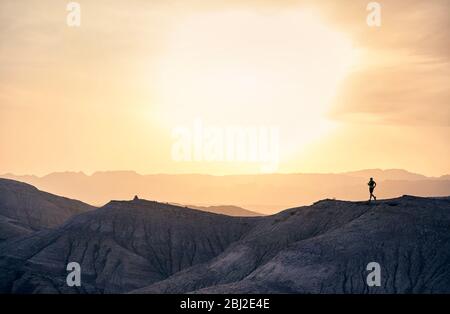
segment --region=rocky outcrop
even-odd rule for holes
[[[74,215],[94,209],[94,207],[76,200],[65,198],[41,191],[28,184],[12,180],[4,179],[0,179],[0,241],[14,237],[31,233],[31,232],[44,229],[58,226]]]

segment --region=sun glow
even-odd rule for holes
[[[169,127],[191,121],[198,117],[212,124],[259,125],[273,125],[281,128],[284,152],[297,150],[331,129],[332,125],[324,117],[340,83],[357,60],[357,53],[349,39],[342,34],[332,30],[313,13],[309,11],[267,13],[243,11],[222,12],[197,14],[179,22],[171,33],[154,79],[157,85],[158,112]]]

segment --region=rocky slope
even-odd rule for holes
[[[99,209],[78,215],[56,229],[38,232],[31,235],[8,241],[0,245],[0,292],[15,293],[115,293],[126,292],[162,280],[183,269],[209,260],[222,252],[231,243],[238,240],[256,223],[257,219],[232,217],[202,212],[196,210],[143,200],[113,201]],[[79,289],[66,287],[66,265],[70,262],[77,262],[81,265],[82,275],[82,285]]]
[[[0,241],[10,238],[30,233],[35,231],[58,226],[74,215],[90,210],[94,209],[94,207],[76,200],[65,198],[41,191],[30,185],[21,182],[5,179],[0,179]]]
[[[427,293],[450,292],[450,198],[435,199],[405,196],[400,198],[382,201],[369,205],[365,202],[348,202],[329,200],[319,202],[310,207],[295,208],[267,218],[252,230],[241,240],[208,263],[185,270],[168,279],[134,292],[143,293],[184,293],[188,292],[205,293]],[[368,287],[366,283],[366,265],[372,261],[381,265],[381,287]]]

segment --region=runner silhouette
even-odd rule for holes
[[[369,203],[371,202],[372,198],[372,196],[375,201],[376,201],[376,197],[373,193],[374,190],[376,186],[376,182],[374,181],[372,177],[371,177],[368,183],[370,195],[369,199]]]

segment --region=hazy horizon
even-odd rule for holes
[[[366,169],[356,169],[339,172],[282,172],[260,173],[255,172],[243,173],[216,174],[196,172],[165,172],[143,173],[135,170],[129,169],[105,170],[98,170],[90,172],[79,170],[68,170],[54,171],[38,175],[33,173],[18,173],[8,172],[0,173],[0,176],[4,175],[25,176],[32,176],[40,178],[54,174],[67,173],[82,174],[86,176],[90,176],[101,173],[134,173],[143,176],[168,175],[196,175],[215,176],[219,177],[226,176],[246,176],[269,175],[287,175],[316,174],[321,175],[332,174],[343,174],[367,171],[379,171],[383,172],[390,171],[395,171],[406,172],[411,174],[420,175],[429,178],[438,178],[450,175],[450,172],[434,176],[416,172],[410,171],[408,169],[394,168],[381,169],[381,168]]]
[[[81,172],[56,172],[43,177],[29,176],[20,176],[4,174],[0,177],[26,182],[46,192],[79,200],[95,206],[102,206],[112,200],[131,200],[136,195],[144,199],[187,205],[212,206],[234,205],[245,209],[267,214],[271,214],[287,208],[308,205],[323,199],[333,198],[356,201],[367,199],[367,183],[369,177],[373,177],[377,183],[376,195],[379,199],[399,197],[403,195],[430,196],[450,196],[450,176],[430,177],[397,169],[386,170],[368,169],[353,172],[335,173],[298,173],[244,174],[219,176],[208,174],[142,174],[132,171],[103,171],[88,175]]]

